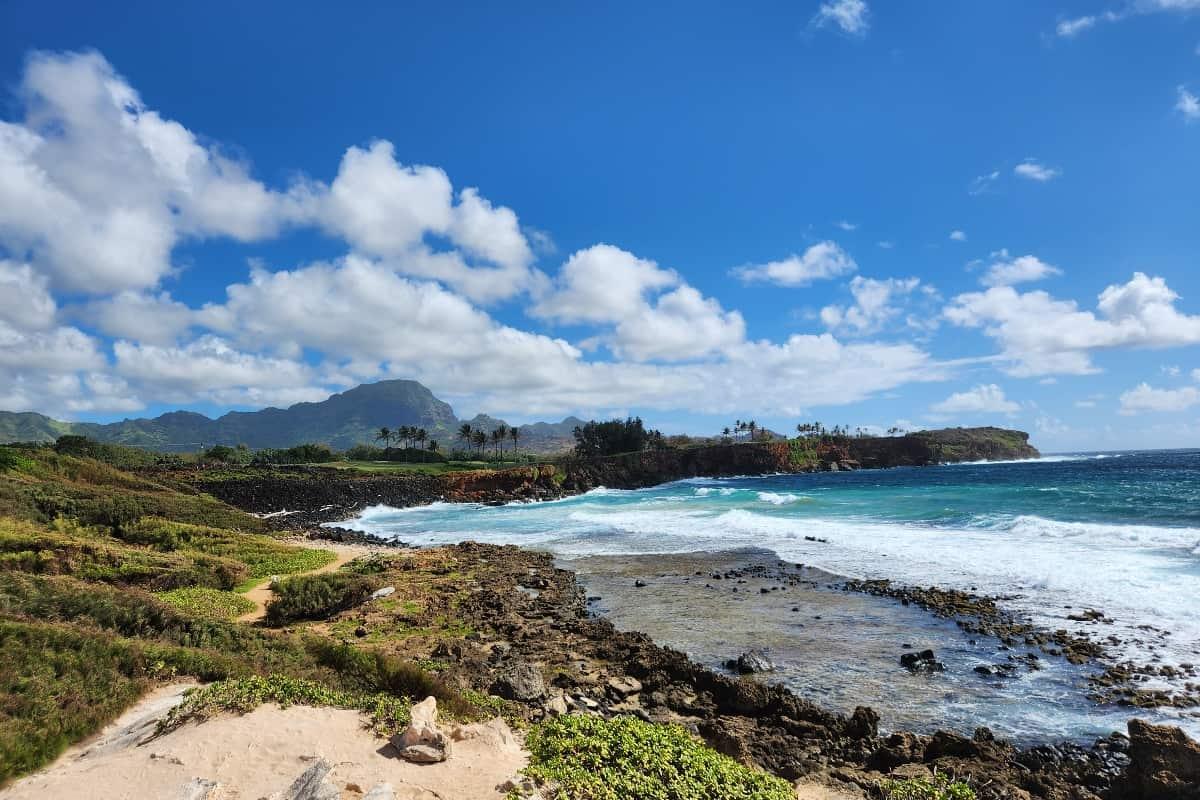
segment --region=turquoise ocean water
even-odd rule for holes
[[[1038,460],[804,475],[689,480],[638,491],[601,490],[555,502],[494,507],[450,503],[403,510],[375,506],[349,525],[421,546],[471,540],[540,547],[568,558],[597,555],[711,552],[750,547],[768,549],[790,562],[803,562],[840,576],[891,579],[900,583],[968,589],[1005,598],[1004,605],[1051,629],[1079,629],[1119,639],[1111,648],[1114,659],[1149,664],[1200,664],[1200,451],[1156,451],[1049,456]],[[1038,679],[1059,681],[1044,697],[1033,692],[1029,708],[1002,692],[990,722],[1018,736],[1084,736],[1112,728],[1128,712],[1088,708],[1078,679],[1055,673]],[[1099,609],[1114,621],[1102,629],[1066,618],[1086,608]],[[1169,710],[1151,715],[1177,720],[1194,735],[1200,734],[1200,719]],[[785,677],[803,692],[805,675],[788,673]],[[979,716],[980,697],[963,714]]]

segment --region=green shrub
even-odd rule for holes
[[[181,588],[155,594],[158,599],[193,616],[206,619],[225,620],[232,620],[255,609],[255,603],[243,596],[232,592],[194,586]]]
[[[115,444],[98,442],[81,435],[62,435],[56,441],[52,449],[59,454],[93,459],[115,467],[125,469],[152,466],[162,463],[163,458],[161,454],[139,448]]]
[[[975,800],[976,795],[966,782],[952,781],[944,775],[936,774],[930,779],[922,778],[884,781],[881,785],[885,800]]]
[[[375,581],[367,576],[344,573],[327,573],[312,575],[303,575],[279,581],[274,586],[274,598],[266,610],[266,619],[270,625],[280,625],[299,620],[310,619],[325,619],[340,611],[359,605],[367,600],[376,587]]]
[[[30,469],[34,463],[32,459],[25,455],[15,448],[0,446],[0,471],[14,470],[18,471],[22,471]]]
[[[385,692],[394,695],[420,699],[431,696],[438,700],[444,713],[457,718],[469,718],[476,715],[481,708],[480,704],[467,699],[459,692],[415,662],[403,660],[377,650],[366,650],[322,640],[311,644],[310,649],[320,664],[333,670],[343,679],[365,690]]]
[[[0,517],[0,571],[16,571],[40,574],[61,574],[104,583],[140,585],[153,590],[166,590],[193,585],[229,589],[244,579],[247,571],[244,565],[230,560],[201,554],[192,556],[157,552],[128,546],[107,536],[60,517],[48,530],[30,522]]]
[[[338,460],[338,456],[326,445],[308,443],[284,449],[265,449],[255,452],[250,463],[259,464],[295,464],[326,463]]]
[[[0,785],[57,757],[67,746],[101,727],[137,698],[145,685],[141,655],[127,644],[107,636],[66,628],[0,620],[0,711]]]
[[[564,715],[538,724],[530,730],[525,743],[532,757],[525,773],[553,789],[556,800],[793,800],[794,789],[788,782],[743,765],[703,745],[680,726],[655,725],[629,716],[607,720],[588,715]]]

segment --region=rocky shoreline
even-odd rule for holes
[[[554,567],[551,555],[514,548],[469,544],[437,549],[474,564],[471,594],[453,610],[472,631],[460,642],[431,644],[427,657],[446,662],[454,679],[505,696],[532,718],[570,710],[604,714],[632,713],[654,721],[683,723],[719,750],[791,779],[807,776],[870,790],[884,774],[919,775],[934,770],[972,777],[981,799],[1200,798],[1200,779],[1190,764],[1200,762],[1200,747],[1176,729],[1133,721],[1128,737],[1117,732],[1085,748],[1068,742],[1019,750],[981,727],[971,738],[943,730],[930,735],[903,732],[880,736],[878,713],[864,705],[849,715],[831,713],[780,686],[724,674],[698,665],[682,653],[656,645],[646,634],[619,631],[607,620],[592,615],[574,573]],[[264,515],[292,505],[301,511],[268,518],[278,529],[306,529],[317,538],[384,543],[378,537],[320,524],[348,518],[369,505],[417,506],[441,500],[497,501],[552,499],[578,490],[536,470],[519,474],[485,473],[461,475],[448,496],[442,477],[420,476],[398,480],[373,476],[345,481],[313,481],[321,472],[262,481],[230,480],[222,487],[206,481],[204,489],[232,504]],[[881,583],[844,587],[918,605],[978,633],[1030,644],[1075,663],[1096,659],[1102,652],[1094,642],[1037,630],[1001,610],[995,600],[946,590],[918,590]],[[354,618],[354,630],[370,637],[375,622],[368,615]]]
[[[1054,800],[1196,797],[1200,747],[1169,727],[1130,723],[1130,735],[1113,734],[1088,747],[1067,743],[1020,749],[999,740],[983,727],[969,737],[950,732],[879,734],[879,714],[864,705],[847,714],[832,713],[780,686],[705,669],[680,652],[660,646],[644,633],[620,631],[608,620],[590,613],[585,593],[574,573],[556,566],[551,555],[505,546],[464,544],[398,554],[401,573],[416,584],[428,576],[426,616],[452,609],[457,623],[470,631],[460,638],[408,638],[404,649],[442,665],[445,678],[507,698],[517,713],[530,719],[570,711],[607,715],[633,714],[652,721],[683,724],[721,752],[755,763],[787,779],[818,777],[834,784],[870,791],[884,775],[921,775],[936,771],[970,777],[981,799],[996,800],[1033,797]],[[398,623],[393,612],[367,605],[330,622],[334,630],[350,629],[369,642],[376,636],[383,642]]]

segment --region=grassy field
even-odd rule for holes
[[[385,461],[345,461],[320,465],[343,469],[380,473],[404,473],[437,475],[449,473],[479,470],[501,469],[525,465],[520,461],[453,461],[434,463],[409,463]]]

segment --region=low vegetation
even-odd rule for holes
[[[300,576],[279,581],[273,585],[274,599],[266,607],[266,619],[269,624],[277,626],[300,620],[326,618],[340,611],[356,606],[367,600],[378,585],[374,578],[357,574],[341,572]]]
[[[232,620],[255,609],[254,602],[235,592],[223,591],[205,587],[193,586],[180,588],[157,594],[158,599],[193,616],[205,619]]]
[[[948,779],[945,775],[938,774],[930,778],[922,778],[886,781],[880,786],[886,800],[975,800],[976,795],[966,782]]]
[[[389,735],[403,729],[409,722],[410,699],[379,692],[373,693],[332,688],[319,682],[276,674],[264,676],[255,675],[212,683],[189,692],[184,701],[159,722],[158,732],[164,732],[192,720],[202,720],[219,713],[247,713],[264,704],[273,703],[285,708],[293,705],[324,706],[358,710],[369,715],[371,726],[379,735]]]
[[[739,763],[703,745],[681,727],[657,725],[631,717],[604,719],[589,715],[564,715],[536,725],[529,732],[526,743],[532,757],[525,773],[552,790],[555,800],[626,800],[631,797],[652,800],[793,800],[794,790],[790,783]]]

